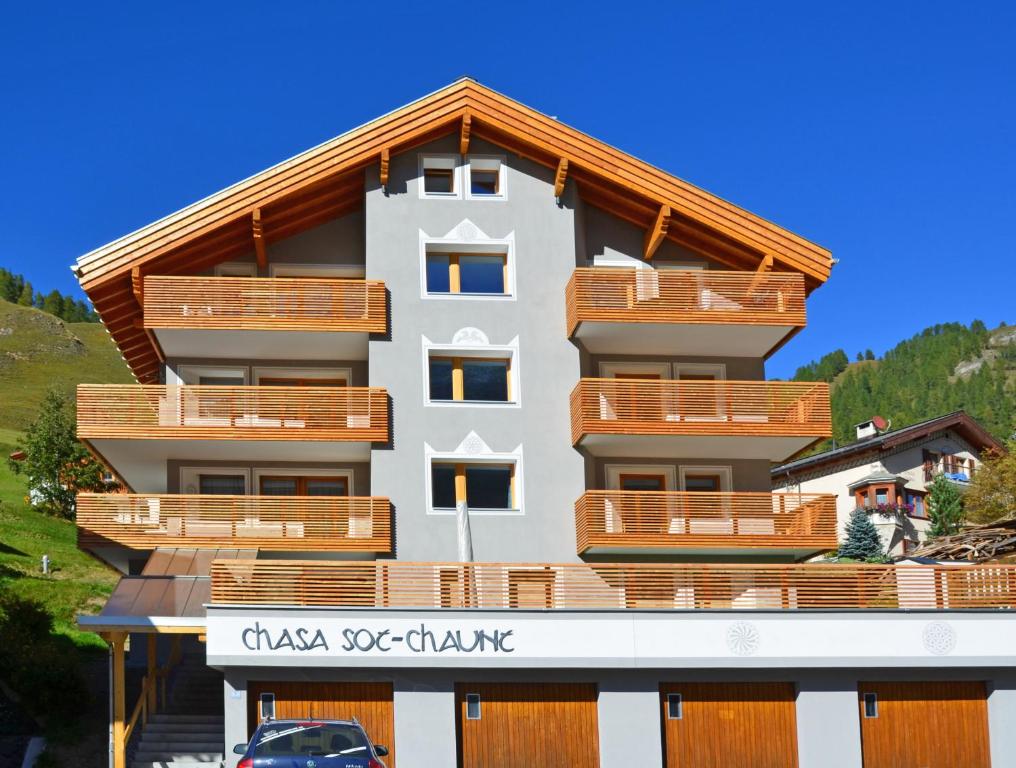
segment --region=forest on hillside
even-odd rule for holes
[[[834,439],[838,446],[855,440],[854,425],[875,415],[890,419],[892,428],[896,429],[957,410],[965,410],[998,438],[1004,439],[1016,431],[1016,327],[1004,326],[990,332],[980,320],[969,324],[952,323],[935,325],[900,343],[878,358],[868,350],[857,354],[853,363],[841,348],[797,369],[793,381],[826,381],[832,385],[832,408]],[[829,441],[818,449],[831,447]]]
[[[0,267],[0,299],[22,306],[30,306],[53,315],[67,322],[98,322],[98,315],[91,309],[86,301],[77,299],[72,296],[63,294],[56,290],[44,294],[35,290],[32,284],[19,274],[13,273],[6,269]]]

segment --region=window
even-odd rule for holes
[[[666,491],[666,478],[663,474],[657,475],[633,474],[620,474],[620,490],[629,491]]]
[[[472,693],[468,693],[466,696],[466,718],[470,720],[481,720],[481,699],[480,694]]]
[[[873,693],[863,693],[864,717],[869,719],[878,717],[877,694]]]
[[[925,516],[924,498],[922,494],[907,492],[905,498],[906,503],[912,507],[912,516],[917,517],[924,518]]]
[[[429,395],[431,400],[487,402],[511,402],[510,383],[510,360],[501,359],[465,358],[456,357],[452,358],[431,356],[429,360]]]
[[[726,492],[731,490],[732,484],[732,469],[728,466],[681,466],[680,473],[681,490],[695,492]]]
[[[275,693],[261,693],[259,702],[260,718],[262,721],[275,718]]]
[[[506,196],[506,167],[501,157],[484,157],[470,156],[468,162],[468,198],[473,199],[494,199],[503,200]]]
[[[257,277],[257,267],[256,263],[237,262],[224,262],[215,266],[215,275],[222,277]]]
[[[507,294],[507,262],[505,254],[470,254],[426,253],[426,289],[428,294],[444,293],[459,294],[488,294],[503,295]]]
[[[339,476],[272,476],[262,475],[259,479],[259,491],[261,495],[270,496],[349,496],[349,482],[347,477]]]
[[[875,501],[876,505],[881,505],[888,504],[888,489],[884,488],[878,488],[875,492]]]
[[[458,181],[459,174],[457,156],[453,155],[442,155],[440,156],[421,156],[420,161],[420,197],[455,198],[461,197]]]
[[[667,719],[676,720],[682,719],[682,696],[678,693],[667,693]]]
[[[685,490],[695,492],[719,492],[721,483],[720,476],[715,474],[687,474],[684,476]]]
[[[198,474],[199,494],[204,495],[243,495],[245,491],[245,475],[241,474],[234,475],[218,474]]]
[[[455,508],[458,502],[465,501],[469,509],[511,510],[515,508],[515,476],[514,465],[477,463],[473,464],[461,464],[434,462],[431,467],[431,484],[432,506],[436,509]]]

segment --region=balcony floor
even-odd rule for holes
[[[367,360],[369,333],[356,332],[288,330],[158,329],[153,332],[167,357],[185,357],[219,359],[307,360]]]
[[[596,354],[669,355],[693,355],[764,358],[768,356],[781,342],[799,328],[792,325],[758,325],[743,323],[722,323],[712,324],[613,322],[585,321],[579,324],[573,336],[588,352]]]
[[[781,463],[821,438],[807,436],[698,435],[585,434],[577,443],[592,456],[623,458],[698,458],[705,457],[719,459],[763,459]],[[718,422],[718,429],[729,425]]]
[[[162,439],[115,439],[93,438],[88,441],[116,470],[136,493],[167,493],[167,461],[171,459],[188,460],[235,460],[240,462],[285,460],[296,462],[309,462],[370,461],[371,442],[346,441],[254,440],[232,439],[184,440]]]

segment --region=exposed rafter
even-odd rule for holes
[[[386,188],[389,182],[390,160],[390,153],[388,147],[381,149],[380,160],[380,183],[382,188]]]
[[[143,308],[143,278],[139,267],[134,267],[131,271],[131,282],[132,292],[139,306]]]
[[[267,269],[267,254],[261,210],[260,208],[255,208],[252,215],[252,232],[257,263],[260,269]]]
[[[766,254],[760,262],[756,270],[756,272],[748,288],[748,294],[750,295],[754,293],[762,282],[766,273],[771,271],[773,266],[774,260],[772,254]]]
[[[469,151],[472,118],[470,114],[466,113],[463,117],[461,123],[459,149],[460,155],[466,155]]]
[[[567,158],[561,158],[558,163],[557,169],[555,174],[554,187],[554,194],[555,198],[561,198],[563,194],[567,178],[568,168],[569,163]]]
[[[651,228],[646,232],[643,249],[643,258],[647,261],[651,259],[666,236],[670,224],[671,214],[670,206],[662,205]]]

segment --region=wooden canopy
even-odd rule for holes
[[[158,379],[158,349],[141,325],[140,297],[143,274],[188,274],[255,250],[261,261],[267,245],[362,208],[364,195],[364,168],[378,162],[385,176],[391,156],[453,132],[459,136],[459,148],[467,152],[471,138],[483,138],[555,171],[555,194],[560,195],[569,180],[575,184],[582,200],[646,229],[644,257],[649,258],[665,238],[735,269],[772,269],[802,273],[810,290],[828,279],[832,263],[829,251],[673,176],[466,78],[434,93],[301,154],[81,257],[73,269],[139,381],[150,382]]]

